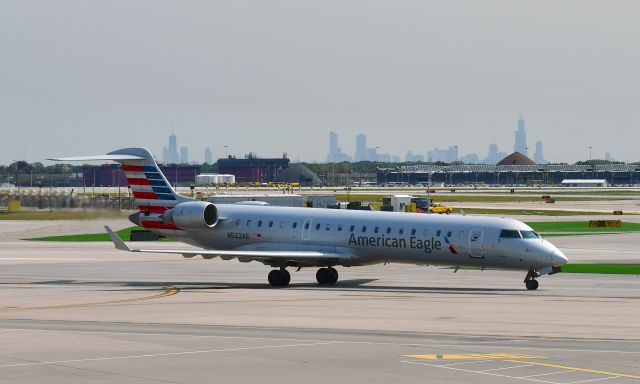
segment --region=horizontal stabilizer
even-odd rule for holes
[[[86,156],[74,157],[54,158],[46,159],[53,161],[103,161],[107,160],[114,161],[120,161],[141,160],[145,160],[145,157],[131,155],[119,154],[112,155],[104,155]]]

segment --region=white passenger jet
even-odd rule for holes
[[[225,260],[237,258],[241,262],[258,261],[273,268],[267,276],[271,286],[288,286],[291,276],[287,268],[319,267],[316,277],[319,284],[335,284],[338,280],[337,266],[349,267],[391,262],[424,265],[521,270],[526,272],[525,283],[527,290],[538,289],[538,276],[560,272],[567,259],[561,251],[522,222],[506,218],[457,215],[440,215],[304,208],[277,207],[253,203],[221,204],[199,201],[177,194],[158,167],[151,153],[145,148],[125,148],[100,156],[61,158],[51,160],[70,161],[112,160],[121,164],[140,211],[128,217],[132,222],[159,234],[201,248],[196,250],[131,249],[109,228],[105,227],[117,249],[125,251],[180,254],[186,257],[201,256],[206,259],[219,257]]]

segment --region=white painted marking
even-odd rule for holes
[[[468,364],[472,364],[488,362],[496,361],[500,361],[501,360],[491,359],[487,359],[485,360],[467,361],[455,363],[445,364],[437,364],[438,367],[445,367],[459,365]]]
[[[243,351],[264,349],[287,348],[294,347],[311,346],[335,344],[337,343],[326,342],[324,343],[290,344],[280,345],[264,346],[246,347],[223,349],[202,350],[196,351],[172,352],[167,353],[149,354],[140,355],[118,356],[95,358],[53,361],[24,363],[8,364],[0,365],[0,368],[21,367],[30,366],[47,365],[62,364],[77,363],[95,361],[122,360],[127,359],[148,358],[170,356],[190,355],[199,354],[223,352]]]
[[[524,367],[530,367],[533,365],[525,364],[524,365],[520,365],[507,367],[498,368],[483,370],[479,372],[486,372],[504,370],[517,368]]]
[[[499,377],[512,379],[529,381],[548,384],[562,384],[556,382],[540,380],[536,379],[521,377],[511,376],[498,374],[494,373],[470,370],[460,368],[441,366],[423,363],[410,361],[401,361],[401,363],[410,364],[420,365],[432,367],[439,367],[443,369],[447,369],[452,370],[469,373],[473,373]]]
[[[0,328],[0,330],[9,331],[43,332],[53,332],[79,334],[94,334],[117,335],[146,336],[177,337],[184,338],[184,337],[201,338],[235,339],[244,340],[257,340],[280,341],[310,342],[335,344],[340,343],[349,343],[351,342],[328,340],[306,339],[284,338],[256,337],[232,336],[206,335],[173,334],[155,333],[120,332],[98,331],[74,331],[66,330],[44,329],[33,329],[11,328]]]
[[[561,371],[551,372],[539,374],[527,376],[523,376],[526,378],[542,376],[552,375],[564,373],[575,372],[574,370],[565,370]]]
[[[410,346],[429,348],[470,348],[475,349],[479,348],[494,349],[533,350],[546,351],[573,352],[607,353],[628,354],[640,354],[640,351],[635,351],[602,350],[592,349],[576,349],[511,346],[504,345],[498,346],[494,346],[482,344],[427,344],[405,343],[392,343],[378,342],[356,341],[318,340],[312,339],[276,338],[270,338],[231,336],[203,335],[175,334],[153,333],[123,332],[93,331],[58,330],[46,329],[29,329],[5,327],[0,327],[0,330],[6,330],[36,332],[59,332],[63,333],[96,334],[130,335],[149,336],[183,337],[204,338],[225,338],[269,340],[315,342],[348,343],[353,344],[379,345]],[[616,340],[616,342],[635,343],[640,344],[640,341],[624,340]],[[597,340],[588,340],[591,341],[599,341]]]
[[[609,376],[611,377],[606,377],[602,378],[587,380],[577,381],[565,383],[563,384],[574,384],[591,382],[608,380],[613,379],[620,378],[620,376]]]

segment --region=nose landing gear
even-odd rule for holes
[[[275,269],[271,271],[268,275],[268,280],[270,285],[275,287],[276,286],[285,286],[289,285],[291,279],[290,274],[286,269],[282,268],[283,269]]]
[[[538,288],[539,284],[537,280],[535,279],[540,276],[537,272],[533,271],[529,271],[524,281],[527,290],[535,290]]]

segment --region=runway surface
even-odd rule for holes
[[[135,255],[115,251],[109,243],[51,243],[19,241],[27,231],[34,234],[33,225],[4,223],[0,227],[0,383],[202,383],[362,382],[373,383],[502,383],[525,382],[561,384],[604,381],[615,383],[640,382],[640,279],[636,276],[580,275],[560,274],[540,279],[540,290],[530,293],[523,288],[523,273],[496,271],[468,271],[396,265],[340,269],[341,281],[334,287],[317,287],[312,269],[292,273],[292,285],[288,288],[270,288],[266,282],[267,267],[254,263],[242,264],[235,261],[184,259],[170,255]],[[638,262],[637,234],[557,238],[553,240],[572,258]],[[88,231],[99,224],[74,222],[35,231],[39,234],[82,226]],[[184,245],[162,243],[154,246],[180,247]]]

